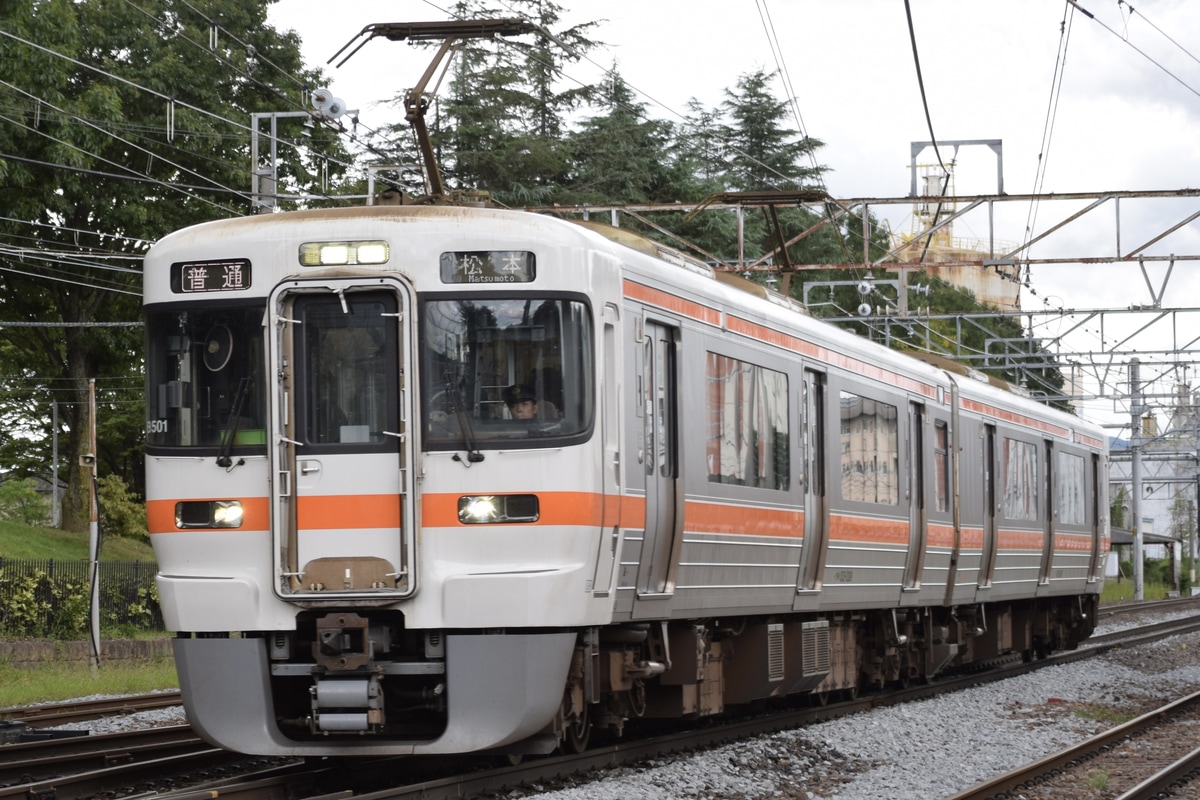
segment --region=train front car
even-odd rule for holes
[[[616,481],[614,414],[598,400],[598,369],[616,381],[620,279],[614,265],[585,248],[583,232],[533,215],[449,208],[377,207],[282,214],[209,223],[166,236],[146,257],[145,296],[148,339],[147,512],[159,567],[158,586],[190,722],[211,743],[246,753],[308,755],[547,751],[586,726],[582,693],[567,691],[578,631],[611,621],[617,524]]]

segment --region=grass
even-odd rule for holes
[[[1137,717],[1137,713],[1091,703],[1085,703],[1076,708],[1074,712],[1077,717],[1084,719],[1101,721],[1113,726],[1125,723]]]
[[[8,664],[0,665],[0,708],[29,705],[34,703],[61,701],[94,695],[138,694],[157,690],[178,688],[178,679],[173,661],[163,660],[141,665],[107,664],[102,662],[97,670],[70,664],[56,664],[40,665],[35,669],[20,669]]]
[[[1124,579],[1118,583],[1115,578],[1106,578],[1100,599],[1102,603],[1111,602],[1132,601],[1134,597],[1134,585],[1132,579]],[[1158,600],[1165,599],[1170,588],[1167,584],[1143,582],[1143,600]]]
[[[0,520],[0,556],[23,559],[89,560],[89,532],[67,532],[53,528],[31,527],[9,520]],[[100,557],[102,561],[154,561],[153,549],[148,543],[112,537],[102,537]]]
[[[97,671],[68,664],[43,664],[34,669],[19,669],[10,664],[0,663],[0,707],[21,706],[39,702],[58,701],[98,694],[127,694],[179,687],[173,660],[164,660],[150,664],[132,665],[102,662]],[[25,559],[85,560],[89,559],[89,534],[66,532],[51,528],[31,527],[9,520],[0,520],[0,556]],[[115,538],[101,539],[101,561],[154,561],[153,551],[149,543]]]

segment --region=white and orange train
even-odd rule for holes
[[[620,230],[527,213],[476,208],[380,206],[277,214],[207,223],[172,234],[153,247],[144,264],[148,338],[147,493],[161,600],[190,721],[212,743],[246,753],[301,755],[533,753],[584,747],[593,729],[618,733],[630,718],[709,715],[799,693],[823,700],[1012,654],[1034,657],[1076,645],[1092,632],[1108,542],[1106,438],[1096,426],[975,378],[888,350],[812,318],[786,298]],[[507,401],[534,400],[537,413],[519,419]]]

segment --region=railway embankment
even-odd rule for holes
[[[21,669],[34,669],[50,663],[62,664],[66,663],[84,665],[89,664],[93,655],[90,641],[14,640],[0,642],[0,662]],[[100,640],[100,662],[131,664],[149,663],[172,657],[171,638],[155,639],[122,639]]]

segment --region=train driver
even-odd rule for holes
[[[529,420],[540,419],[539,413],[539,403],[532,386],[525,384],[515,384],[506,388],[504,392],[504,399],[512,418],[519,420]]]

